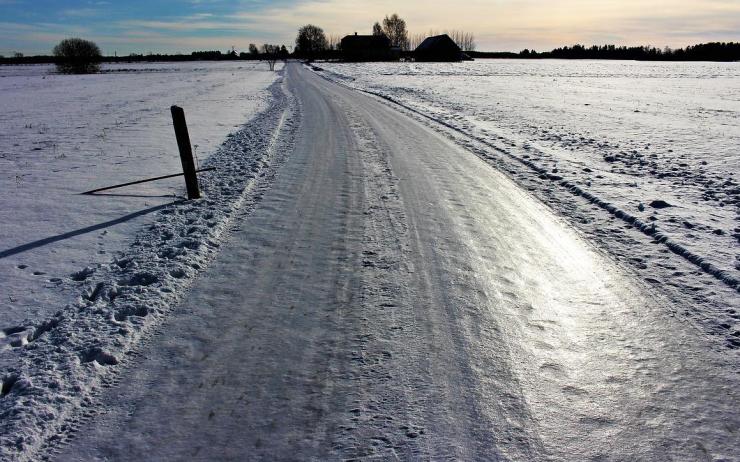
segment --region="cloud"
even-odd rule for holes
[[[67,9],[60,11],[61,15],[69,17],[73,17],[86,18],[101,15],[102,11],[94,8],[79,8],[77,9]]]
[[[405,18],[411,33],[457,29],[474,33],[481,50],[520,50],[524,48],[548,49],[567,44],[584,43],[648,44],[677,47],[710,40],[737,41],[740,28],[740,0],[469,0],[464,3],[438,0],[407,0],[403,2],[384,0],[190,0],[183,1],[165,0],[137,0],[125,3],[89,0],[66,3],[67,8],[50,9],[41,14],[41,8],[13,7],[17,0],[0,0],[0,4],[9,5],[6,9],[20,11],[13,20],[4,17],[5,24],[32,29],[34,41],[23,45],[23,37],[11,33],[12,27],[0,31],[3,47],[21,47],[24,52],[43,51],[54,44],[39,42],[43,34],[60,35],[83,30],[89,39],[105,42],[130,51],[141,51],[143,47],[164,52],[175,50],[212,48],[225,49],[233,44],[266,42],[291,44],[299,26],[310,23],[321,26],[327,34],[370,33],[372,23],[394,12]],[[51,26],[31,21],[29,17],[41,18],[60,17],[60,23]],[[152,37],[152,43],[144,44],[146,37]]]
[[[690,44],[683,37],[689,37],[694,41],[722,37],[726,40],[737,40],[740,27],[740,2],[733,0],[553,0],[549,1],[521,0],[468,0],[461,9],[459,2],[432,0],[411,0],[402,2],[381,0],[371,2],[362,0],[309,0],[287,7],[269,8],[263,11],[243,11],[237,14],[257,30],[281,30],[307,23],[315,23],[331,33],[345,34],[354,32],[369,33],[372,23],[395,11],[406,20],[411,32],[426,32],[430,30],[461,29],[475,33],[483,49],[519,49],[535,45],[552,48],[566,43],[611,41],[627,44],[651,42],[679,46]],[[678,37],[676,30],[686,31]]]

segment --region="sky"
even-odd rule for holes
[[[468,0],[464,2],[433,0],[127,0],[0,0],[0,54],[7,56],[19,51],[27,55],[48,54],[59,40],[69,37],[79,37],[95,41],[106,54],[189,52],[195,50],[246,50],[249,43],[267,43],[293,45],[298,26],[310,23],[321,26],[327,34],[341,36],[353,33],[370,33],[373,23],[394,12],[405,19],[410,33],[426,33],[430,31],[461,30],[474,33],[479,51],[519,51],[526,48],[540,51],[577,43],[590,44],[645,45],[679,47],[709,41],[740,41],[740,0]]]

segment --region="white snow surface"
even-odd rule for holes
[[[738,361],[732,350],[711,348],[713,342],[671,310],[678,306],[599,249],[563,219],[483,159],[381,101],[331,83],[293,63],[285,70],[286,86],[298,104],[288,117],[282,143],[294,137],[277,172],[268,168],[264,180],[269,185],[254,206],[235,213],[229,238],[209,267],[146,343],[116,365],[89,369],[125,370],[120,379],[91,397],[61,443],[46,453],[55,461],[102,460],[463,460],[467,461],[678,460],[736,460],[737,448]],[[38,345],[51,345],[56,331],[39,338]]]
[[[271,94],[266,90],[277,78],[264,63],[230,62],[188,62],[180,63],[127,63],[103,65],[102,74],[78,76],[56,75],[54,65],[0,66],[0,188],[4,193],[0,198],[0,330],[43,321],[78,295],[71,275],[89,266],[106,263],[129,246],[136,231],[152,219],[153,212],[179,198],[184,192],[182,177],[107,191],[96,196],[78,195],[86,190],[182,171],[169,110],[174,103],[185,109],[191,140],[200,163],[206,161],[228,135],[265,108]],[[8,346],[9,339],[0,334],[0,348]]]
[[[203,201],[167,201],[108,262],[88,265],[60,283],[78,296],[54,314],[3,329],[6,347],[0,354],[0,460],[124,460],[305,459],[594,460],[732,459],[737,451],[737,354],[732,327],[704,325],[723,339],[722,348],[689,323],[698,311],[720,323],[735,322],[736,288],[669,250],[667,238],[644,243],[635,217],[628,229],[612,204],[577,193],[522,156],[532,150],[475,137],[435,114],[366,95],[334,85],[293,64],[269,88],[263,109],[235,132],[203,163],[219,169],[202,177]],[[683,300],[658,289],[669,264],[693,283],[706,285],[699,298]],[[624,253],[625,262],[644,257],[643,281],[593,242]],[[535,195],[567,218],[583,217],[581,233],[537,200]]]
[[[34,194],[29,185],[12,206],[3,197],[3,243],[29,235],[32,246],[4,252],[3,263],[18,257],[43,263],[60,272],[59,280],[49,280],[50,288],[24,280],[3,266],[3,300],[18,303],[10,290],[24,290],[30,293],[25,302],[37,309],[18,322],[19,314],[9,309],[3,312],[3,325],[0,331],[0,459],[24,459],[55,435],[63,434],[67,417],[89,401],[89,395],[109,378],[108,367],[116,364],[156,327],[198,273],[205,268],[224,238],[233,214],[260,193],[261,180],[277,156],[279,139],[291,126],[287,100],[279,73],[267,73],[250,64],[240,71],[236,64],[207,71],[197,65],[183,75],[170,68],[169,76],[159,83],[160,93],[150,96],[161,102],[207,103],[211,114],[211,133],[191,130],[191,140],[203,143],[202,165],[217,167],[216,173],[202,174],[200,180],[204,198],[194,203],[166,193],[181,193],[181,184],[153,185],[141,196],[76,196],[76,190],[135,174],[155,175],[178,167],[177,153],[164,155],[166,132],[172,132],[164,114],[151,116],[146,120],[122,123],[140,134],[131,140],[122,134],[113,141],[105,135],[112,151],[125,158],[120,147],[124,142],[141,150],[159,143],[164,151],[147,162],[123,164],[118,171],[94,177],[85,172],[76,177],[77,171],[96,167],[94,153],[70,151],[71,167],[59,169],[59,177],[45,176],[41,157],[34,163],[16,162],[38,175]],[[40,241],[44,246],[57,245],[56,249],[35,248],[34,229],[22,230],[23,226],[44,226],[48,230],[69,229],[67,222],[88,223],[75,247],[67,242],[79,232],[69,231],[59,239]],[[144,79],[128,86],[128,101],[135,100],[136,89],[151,89],[157,85]],[[167,80],[175,81],[182,77],[180,100],[167,93]],[[109,228],[123,220],[124,225],[106,246],[97,246],[96,241],[110,238]],[[212,81],[204,95],[199,96],[198,81]],[[85,247],[107,249],[93,259]],[[231,86],[232,74],[248,79]],[[104,201],[106,208],[95,209],[90,201]],[[237,87],[252,94],[233,95]],[[105,76],[77,77],[95,81]],[[240,100],[233,105],[225,102],[229,97]],[[224,141],[211,134],[220,130]],[[50,274],[35,276],[46,281]],[[96,86],[98,94],[107,87]],[[146,219],[129,219],[146,214]],[[43,178],[55,181],[47,186]],[[159,126],[156,134],[150,129]]]
[[[740,63],[658,63],[622,61],[480,60],[461,63],[318,63],[314,70],[333,81],[380,97],[393,106],[443,132],[513,178],[642,275],[645,280],[672,294],[678,311],[684,311],[732,349],[740,346],[739,284],[740,278],[740,226],[738,222],[740,157]]]

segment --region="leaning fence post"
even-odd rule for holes
[[[195,166],[193,158],[191,145],[185,118],[184,111],[181,107],[173,105],[171,111],[175,133],[180,154],[186,185],[187,192],[189,200],[201,198],[200,194]]]

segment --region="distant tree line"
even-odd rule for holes
[[[307,59],[331,59],[340,57],[341,45],[341,36],[334,34],[327,36],[321,27],[312,24],[308,24],[299,28],[295,41],[295,57]],[[406,53],[415,49],[428,36],[440,34],[432,30],[427,34],[416,34],[410,35],[408,31],[406,21],[397,14],[393,13],[384,17],[382,21],[376,21],[372,26],[372,35],[377,36],[383,35],[388,38],[392,46]],[[476,49],[475,37],[472,33],[456,30],[444,31],[465,53]]]
[[[224,54],[223,54],[218,50],[214,50],[212,51],[193,51],[190,56],[196,60],[222,60],[235,59],[235,57],[230,51]]]
[[[99,63],[144,62],[169,62],[192,61],[196,60],[201,61],[253,60],[261,60],[265,57],[261,52],[254,54],[243,52],[233,55],[231,51],[224,52],[217,50],[212,50],[208,51],[195,51],[188,54],[176,53],[178,54],[159,54],[149,53],[145,54],[133,53],[127,55],[101,56]],[[36,56],[8,57],[0,56],[0,64],[45,64],[59,62],[58,58],[52,55],[40,55]],[[291,55],[286,48],[283,53],[281,46],[280,60]]]
[[[392,46],[398,47],[403,51],[410,51],[415,49],[428,37],[442,34],[431,29],[427,34],[419,33],[411,34],[407,31],[406,22],[395,13],[390,16],[386,16],[383,20],[382,25],[377,21],[373,26],[372,31],[373,35],[387,35],[391,41]],[[466,52],[475,50],[476,44],[474,34],[466,31],[454,30],[446,30],[442,33],[447,35],[459,46],[461,50]]]
[[[287,59],[290,55],[290,53],[284,45],[264,44],[259,47],[253,43],[250,43],[248,47],[249,53],[242,52],[239,56],[242,59],[269,59],[273,58],[282,59]]]
[[[445,34],[449,36],[460,48],[464,52],[471,52],[476,50],[477,46],[474,34],[472,33],[454,29],[452,30],[446,30],[442,32],[431,30],[427,33],[417,33],[410,35],[409,40],[410,45],[409,49],[413,50],[419,46],[427,37]]]
[[[275,60],[283,60],[292,57],[307,59],[329,59],[340,58],[341,38],[338,34],[327,36],[320,27],[310,24],[300,28],[296,40],[296,50],[291,54],[285,46],[264,44],[260,47],[250,43],[248,52],[237,53],[233,47],[227,51],[195,51],[189,54],[132,54],[125,56],[102,56],[98,47],[92,42],[80,39],[65,39],[54,48],[52,55],[26,56],[17,51],[10,57],[0,56],[0,64],[28,64],[57,63],[61,72],[95,72],[101,62],[138,62],[210,60],[265,60],[273,68]],[[640,60],[645,61],[740,61],[740,42],[712,42],[675,49],[646,46],[631,47],[611,45],[592,46],[588,47],[580,44],[558,48],[545,52],[526,49],[519,52],[485,52],[475,51],[476,46],[473,34],[453,30],[445,32],[472,58],[566,59]],[[439,34],[433,30],[426,34],[408,34],[404,20],[394,14],[373,25],[372,33],[376,35],[383,34],[389,36],[392,42],[404,50],[413,50],[428,36]]]
[[[51,56],[25,56],[19,52],[14,53],[12,58],[6,58],[0,54],[0,64],[33,64],[52,63],[56,64],[58,72],[65,74],[79,74],[96,73],[100,71],[100,63],[105,62],[117,63],[122,62],[189,61],[197,60],[212,61],[247,59],[263,60],[267,62],[270,70],[274,70],[275,63],[279,60],[289,59],[290,54],[284,45],[263,44],[260,48],[253,44],[249,44],[249,53],[237,53],[234,46],[224,54],[220,50],[200,51],[194,51],[188,55],[184,54],[132,54],[124,56],[103,57],[99,47],[94,42],[78,38],[68,38],[62,40],[53,48]]]
[[[472,52],[471,57],[488,58],[554,59],[593,59],[616,60],[665,61],[740,61],[740,42],[711,42],[675,49],[667,47],[662,49],[650,46],[638,46],[632,47],[608,45],[586,47],[580,44],[558,48],[547,52],[538,52],[534,50],[525,49],[519,53],[499,52]]]

